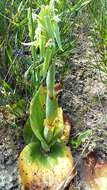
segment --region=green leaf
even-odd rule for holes
[[[61,108],[57,108],[56,111],[56,117],[54,117],[54,120],[48,119],[47,121],[47,118],[44,122],[44,127],[45,125],[44,130],[44,134],[45,138],[50,144],[51,147],[54,143],[58,142],[57,141],[59,137],[60,138],[63,132],[64,125],[63,120],[63,113]]]
[[[39,43],[40,53],[41,59],[44,59],[45,54],[45,50],[46,38],[45,36],[41,34],[41,35],[39,39]]]
[[[20,158],[20,159],[24,159],[24,162],[29,168],[28,161],[30,165],[31,163],[31,167],[35,165],[36,167],[38,164],[38,167],[42,167],[42,169],[46,169],[44,168],[50,169],[54,168],[59,163],[60,165],[60,161],[63,159],[67,158],[68,155],[69,157],[69,148],[63,144],[57,143],[53,146],[52,147],[50,151],[47,155],[43,153],[43,149],[42,151],[40,143],[35,142],[37,143],[31,142],[33,143],[31,143],[26,146],[25,147],[21,153]],[[70,158],[71,160],[71,156],[70,154]],[[50,175],[52,171],[53,170],[51,170]],[[44,170],[43,171],[44,173]]]
[[[47,99],[46,110],[46,114],[49,119],[49,120],[53,120],[56,116],[57,115],[56,111],[58,107],[58,102],[56,97],[52,98],[51,99],[48,95]]]
[[[57,108],[57,116],[58,120],[57,125],[54,131],[54,138],[58,138],[60,135],[61,137],[61,135],[63,132],[64,127],[63,114],[62,108],[58,107],[60,108]]]
[[[56,141],[60,138],[63,133],[64,127],[63,114],[62,108],[59,107],[57,110],[57,119],[58,119],[56,123],[56,128],[55,126],[53,137],[51,142],[51,146],[56,143]]]
[[[59,30],[58,23],[54,21],[53,24],[54,38],[55,38],[57,43],[60,50],[63,51],[61,43],[60,34]]]
[[[31,102],[30,107],[30,119],[31,127],[34,133],[41,143],[42,147],[46,150],[49,150],[49,147],[47,143],[44,138],[43,133],[43,126],[45,115],[44,103],[45,97],[44,91],[43,87],[40,87],[36,94],[34,96]]]
[[[6,82],[4,80],[2,81],[0,81],[0,84],[2,82],[2,84],[5,90],[11,90],[11,86]]]
[[[83,143],[91,136],[92,132],[92,130],[90,129],[88,130],[84,131],[86,132],[81,132],[79,136],[78,135],[77,139],[73,140],[71,140],[71,144],[75,147],[73,148],[77,148]]]
[[[86,7],[92,0],[80,0],[78,1],[76,2],[78,3],[74,3],[76,4],[72,7],[71,8],[71,14],[74,14],[76,12],[74,11],[79,11],[81,9]]]
[[[47,47],[46,50],[45,58],[43,66],[43,76],[45,77],[47,72],[49,68],[49,64],[50,65],[52,60],[53,48]]]
[[[52,23],[49,15],[45,15],[44,17],[45,27],[47,31],[49,38],[52,38],[53,40],[54,36],[54,31],[52,27]]]

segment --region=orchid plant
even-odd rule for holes
[[[39,50],[38,57],[40,65],[33,68],[38,68],[39,75],[42,77],[42,81],[46,79],[46,87],[42,83],[34,95],[31,101],[30,106],[30,116],[25,127],[24,132],[25,139],[28,145],[24,148],[20,155],[19,160],[19,170],[23,187],[30,190],[35,189],[41,190],[46,188],[51,190],[60,189],[64,189],[75,174],[73,171],[73,160],[72,155],[70,149],[65,145],[68,140],[70,131],[70,125],[67,119],[64,118],[62,108],[58,106],[57,91],[59,87],[55,82],[55,58],[57,49],[63,50],[61,43],[59,27],[58,22],[59,22],[59,18],[57,14],[56,3],[54,0],[51,0],[49,5],[42,5],[40,11],[38,15],[33,15],[36,20],[37,24],[34,37],[32,40],[31,45],[33,45],[32,52]]]

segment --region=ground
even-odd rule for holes
[[[107,96],[106,98],[107,90],[106,85],[104,85],[101,79],[101,74],[96,68],[92,69],[93,66],[97,65],[94,48],[90,38],[82,28],[77,35],[79,39],[78,44],[73,56],[69,59],[69,69],[63,80],[64,87],[61,99],[61,104],[65,113],[67,113],[71,119],[72,123],[71,128],[71,134],[70,141],[72,137],[74,140],[82,132],[88,129],[92,129],[92,135],[83,143],[76,149],[73,147],[72,143],[69,143],[73,154],[76,165],[77,171],[77,175],[74,180],[73,185],[71,185],[70,189],[81,189],[88,190],[84,182],[84,176],[83,167],[81,167],[83,163],[83,159],[87,152],[92,150],[96,150],[97,157],[100,162],[106,161],[107,157],[107,131],[106,133],[107,128],[106,124],[107,102]],[[0,125],[1,123],[0,130],[0,190],[20,190],[17,165],[18,157],[23,146],[22,131],[22,127],[20,124],[18,129],[12,128],[8,125],[4,119],[3,113],[1,111],[0,116]]]
[[[107,159],[107,131],[106,133],[107,127],[106,122],[107,104],[107,100],[106,96],[107,92],[107,87],[102,81],[101,74],[98,69],[92,67],[97,65],[96,55],[90,37],[83,30],[79,33],[78,38],[80,39],[78,48],[77,48],[75,53],[73,57],[71,58],[70,63],[71,71],[70,69],[64,80],[64,92],[62,98],[62,104],[65,111],[70,117],[72,121],[71,138],[77,137],[80,133],[88,129],[92,129],[92,134],[88,140],[80,146],[77,150],[73,149],[73,154],[77,165],[77,175],[75,179],[75,185],[78,189],[82,189],[87,190],[84,180],[85,174],[83,168],[83,159],[88,152],[95,150],[96,152],[97,158],[99,162],[105,162]],[[71,144],[71,150],[73,148]],[[102,74],[104,79],[105,76]]]

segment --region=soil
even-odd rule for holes
[[[79,44],[73,57],[71,58],[69,63],[71,68],[66,75],[63,82],[64,84],[64,92],[62,96],[62,102],[63,108],[68,115],[71,119],[72,123],[71,134],[71,139],[76,139],[79,135],[81,133],[89,129],[93,131],[90,137],[76,149],[74,149],[72,144],[70,143],[71,148],[76,164],[77,171],[77,175],[74,180],[74,190],[90,190],[85,183],[85,173],[83,165],[85,156],[91,151],[95,151],[97,157],[97,161],[101,163],[107,161],[107,126],[106,122],[107,104],[107,89],[106,85],[102,81],[102,77],[106,79],[106,76],[98,70],[97,62],[99,58],[95,51],[92,44],[90,36],[88,36],[82,29],[78,35],[79,40]],[[72,190],[72,187],[69,189]]]
[[[22,145],[18,143],[21,142],[18,136],[19,136],[18,131],[17,132],[9,126],[4,125],[4,123],[2,123],[2,125],[0,127],[0,190],[20,190],[20,185],[18,178],[18,172],[17,161],[19,153],[22,147],[20,146]]]
[[[80,133],[85,131],[88,129],[92,129],[92,135],[76,149],[75,149],[71,143],[69,143],[75,160],[77,171],[77,175],[74,180],[73,185],[68,189],[79,190],[87,190],[84,180],[84,174],[82,165],[84,156],[91,150],[96,150],[97,157],[100,162],[104,162],[107,158],[107,127],[106,123],[107,103],[107,90],[106,86],[102,82],[100,73],[96,68],[92,69],[93,65],[96,65],[95,55],[92,43],[90,37],[82,30],[77,35],[79,39],[78,46],[75,51],[74,55],[70,58],[69,63],[69,69],[63,81],[64,87],[61,100],[61,104],[63,107],[64,112],[68,114],[72,121],[71,134],[70,141],[77,138]],[[23,145],[22,130],[22,125],[17,129],[11,128],[3,119],[2,113],[0,113],[0,174],[0,190],[20,190],[20,184],[18,176],[18,168],[17,163],[19,154],[22,149]]]

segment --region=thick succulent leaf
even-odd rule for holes
[[[63,113],[61,108],[57,108],[56,118],[55,116],[54,120],[45,120],[44,125],[45,125],[44,130],[44,135],[47,141],[51,143],[50,146],[52,146],[58,139],[61,135],[62,135],[64,126],[63,119]]]
[[[60,141],[66,144],[68,143],[70,135],[71,125],[71,121],[68,115],[64,114],[63,113],[64,126],[63,133],[60,139]]]
[[[36,136],[40,141],[43,147],[48,150],[49,148],[44,138],[43,137],[43,124],[45,116],[44,103],[44,95],[45,97],[44,91],[42,87],[40,87],[40,89],[38,91],[34,96],[31,102],[30,107],[30,119],[31,127],[33,131]]]
[[[63,117],[63,113],[62,108],[58,108],[57,111],[57,122],[55,124],[56,126],[54,132],[54,138],[58,138],[60,135],[61,137],[61,135],[63,131],[64,126]]]

